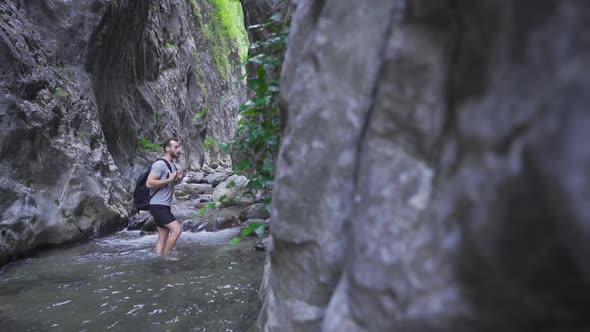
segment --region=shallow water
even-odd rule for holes
[[[179,261],[167,261],[153,254],[156,235],[139,236],[139,232],[123,232],[85,244],[43,253],[35,257],[11,264],[0,270],[0,330],[5,331],[239,331],[252,330],[258,314],[257,292],[261,282],[265,253],[253,251],[253,241],[247,240],[235,246],[227,243],[239,230],[234,229],[211,233],[182,233],[175,250]]]

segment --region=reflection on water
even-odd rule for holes
[[[261,280],[265,253],[252,250],[253,243],[248,241],[232,246],[228,242],[238,230],[226,230],[214,233],[183,233],[177,244],[176,251],[177,261],[168,261],[154,255],[155,235],[140,237],[137,232],[123,232],[79,246],[47,252],[39,256],[9,265],[0,270],[0,326],[5,331],[244,331],[252,329],[258,312],[257,293]]]

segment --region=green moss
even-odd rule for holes
[[[230,64],[229,57],[233,50],[237,49],[239,55],[242,62],[246,61],[249,44],[247,33],[244,27],[244,20],[240,0],[211,0],[212,10],[212,17],[205,22],[199,6],[197,0],[191,0],[191,5],[193,13],[196,17],[205,37],[209,40],[215,64],[223,80],[227,80],[231,69]]]
[[[204,99],[205,105],[208,105],[208,95],[207,90],[204,84],[205,80],[205,75],[202,69],[202,67],[200,59],[199,54],[195,52],[194,56],[196,61],[195,72],[197,79],[197,84],[200,88]]]
[[[249,42],[248,37],[244,25],[244,20],[242,7],[239,0],[211,0],[213,7],[215,17],[221,25],[221,30],[224,37],[232,42],[237,49],[241,59],[244,63],[248,55]]]
[[[170,49],[175,47],[175,46],[172,42],[168,41],[167,40],[164,44],[165,47]]]

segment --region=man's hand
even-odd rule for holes
[[[176,183],[180,183],[184,177],[184,172],[182,170],[178,170],[176,173]]]
[[[170,173],[169,174],[168,183],[170,183],[174,181],[174,179],[175,181],[178,175],[178,172],[172,172]]]

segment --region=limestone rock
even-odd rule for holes
[[[238,217],[240,221],[245,221],[251,219],[266,219],[270,218],[270,215],[266,207],[263,203],[256,203],[246,208],[240,212],[239,217]]]
[[[205,177],[205,181],[210,184],[214,186],[218,186],[221,183],[229,178],[229,175],[224,172],[214,172],[209,174]]]
[[[187,178],[186,182],[190,184],[198,183],[202,183],[204,181],[205,175],[203,172],[190,172],[187,174]]]
[[[288,48],[282,69],[281,96],[288,109],[287,126],[278,157],[273,193],[271,269],[265,300],[259,320],[259,331],[365,331],[460,332],[483,331],[534,332],[542,330],[568,332],[590,330],[586,317],[590,314],[590,181],[590,111],[589,48],[586,37],[590,28],[590,1],[419,1],[341,0],[337,1],[296,1]]]
[[[247,191],[246,187],[249,181],[246,177],[237,175],[233,175],[226,180],[218,185],[215,189],[212,197],[213,201],[217,202],[221,202],[224,206],[233,205],[239,203],[253,203],[253,198],[247,196]]]
[[[217,230],[229,229],[230,228],[238,227],[240,226],[240,222],[235,216],[231,216],[223,219],[221,219],[216,222],[216,226]]]

